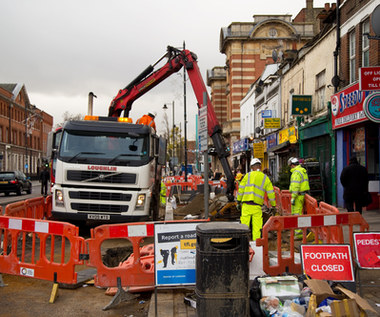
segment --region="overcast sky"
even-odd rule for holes
[[[294,17],[306,4],[306,0],[275,0],[271,1],[235,0],[196,0],[188,1],[154,0],[137,1],[127,0],[0,0],[0,83],[20,83],[25,84],[31,103],[54,117],[54,124],[63,122],[63,112],[68,111],[72,114],[87,114],[88,94],[91,90],[97,97],[94,101],[94,115],[107,115],[109,104],[119,89],[123,88],[146,68],[165,54],[167,46],[182,47],[184,40],[187,48],[197,54],[199,68],[206,83],[206,71],[225,64],[225,56],[219,52],[219,39],[221,27],[227,27],[232,22],[251,22],[253,14],[290,14]],[[184,117],[182,69],[180,75],[174,74],[165,81],[134,102],[130,116],[135,120],[152,108],[157,111],[156,125],[159,132],[163,132],[163,105],[175,101],[175,118],[177,126],[181,122],[183,128]],[[188,80],[187,89],[187,112],[188,122],[187,129],[189,139],[195,139],[195,118],[197,108],[191,84]],[[314,7],[322,7],[327,1],[314,0]],[[169,105],[169,123],[172,124],[172,107]]]

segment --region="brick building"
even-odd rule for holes
[[[53,122],[53,117],[30,103],[25,85],[21,84],[0,84],[0,168],[2,171],[7,170],[20,170],[32,178],[36,178],[45,155],[47,148],[47,141],[48,133],[52,130]]]
[[[283,56],[286,50],[298,50],[320,30],[319,21],[316,17],[324,8],[313,8],[313,0],[306,0],[306,5],[292,21],[290,15],[253,15],[253,22],[233,22],[227,27],[221,29],[219,47],[221,53],[226,55],[226,63],[224,67],[214,68],[208,75],[207,81],[211,89],[212,102],[217,104],[223,101],[227,116],[221,116],[221,122],[226,139],[232,150],[232,146],[240,137],[240,102],[248,92],[250,87],[261,75],[266,65],[274,63]],[[225,70],[225,78],[222,78],[222,70]],[[219,89],[223,85],[223,92]]]

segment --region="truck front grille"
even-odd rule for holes
[[[72,181],[88,182],[95,183],[131,184],[136,184],[136,174],[126,173],[109,172],[91,171],[85,171],[67,170],[67,180]]]
[[[76,203],[71,203],[71,208],[74,210],[85,212],[90,212],[111,213],[118,213],[127,212],[128,210],[128,206],[126,205],[112,205],[96,204]]]
[[[68,196],[72,199],[93,200],[97,200],[118,201],[131,201],[132,195],[130,194],[115,193],[101,192],[89,192],[81,191],[73,192],[75,191],[70,191]]]

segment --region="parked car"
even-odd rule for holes
[[[15,192],[17,195],[21,195],[22,191],[26,191],[27,195],[32,193],[32,184],[31,182],[22,171],[6,171],[4,172],[0,172],[0,193],[4,193],[7,197],[11,192]]]

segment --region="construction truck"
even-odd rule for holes
[[[153,128],[145,125],[133,124],[129,115],[133,102],[174,73],[185,67],[190,79],[199,107],[203,107],[203,95],[207,90],[198,68],[196,55],[188,50],[179,50],[169,46],[165,55],[147,68],[125,88],[120,90],[109,106],[108,117],[87,116],[84,120],[66,122],[62,128],[53,133],[50,143],[52,163],[52,215],[57,220],[77,220],[111,222],[141,221],[158,218],[161,171],[165,164],[166,150],[166,140],[158,136]],[[233,202],[234,179],[227,158],[229,154],[222,137],[222,132],[209,98],[207,94],[208,124],[208,133],[212,139],[227,178],[227,196],[229,201]],[[154,72],[154,66],[167,57],[166,64]]]

